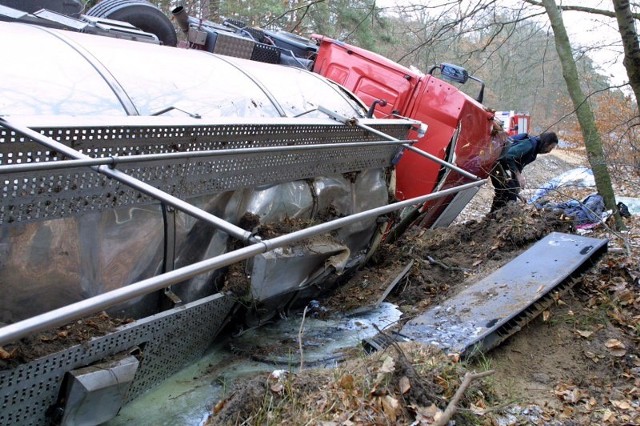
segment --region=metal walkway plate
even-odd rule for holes
[[[436,345],[449,352],[465,354],[478,350],[485,351],[497,345],[542,311],[553,300],[550,296],[553,290],[565,287],[573,278],[591,265],[593,260],[606,251],[608,240],[554,232],[539,241],[529,249],[501,268],[440,305],[432,308],[408,322],[399,333],[421,343]]]

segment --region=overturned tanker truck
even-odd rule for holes
[[[316,44],[298,40],[303,56],[273,42],[296,40],[290,34],[266,34],[268,44],[239,35],[243,26],[184,21],[190,50],[164,46],[156,35],[107,16],[80,15],[73,17],[47,10],[23,11],[0,5],[0,37],[7,62],[0,72],[0,287],[3,292],[1,308],[0,424],[99,424],[113,417],[125,404],[199,357],[228,323],[257,324],[279,312],[297,308],[334,287],[366,261],[380,243],[415,222],[426,227],[447,225],[482,184],[505,144],[505,134],[495,130],[492,112],[453,86],[430,74],[422,76],[374,54],[324,37]],[[43,332],[106,311],[112,316],[132,320],[101,335],[32,359],[20,359],[18,344]],[[443,64],[436,69],[461,83],[469,77],[463,69]],[[157,10],[144,1],[106,1],[102,10],[112,11],[122,4]],[[342,54],[368,65],[372,73],[344,59]]]

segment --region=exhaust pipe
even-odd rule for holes
[[[189,18],[186,10],[183,6],[179,6],[174,8],[172,12],[173,17],[177,20],[178,25],[185,34],[189,32]]]

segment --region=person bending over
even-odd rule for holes
[[[491,208],[491,213],[503,207],[508,203],[512,201],[516,201],[519,193],[525,186],[525,182],[522,172],[525,166],[536,160],[538,154],[545,154],[550,152],[558,145],[558,140],[557,135],[553,132],[546,132],[536,136],[532,136],[526,133],[518,134],[510,138],[510,146],[498,160],[491,173],[491,179],[495,192]]]

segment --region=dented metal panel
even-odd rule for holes
[[[590,266],[590,261],[606,251],[607,240],[554,232],[541,240],[515,259],[485,278],[472,285],[452,298],[413,319],[404,326],[400,333],[416,341],[436,345],[447,351],[461,353],[476,349],[483,350],[490,349],[516,330],[504,329],[521,314],[528,315],[527,310],[534,309],[536,303],[541,301],[574,274],[581,272],[582,268]]]

